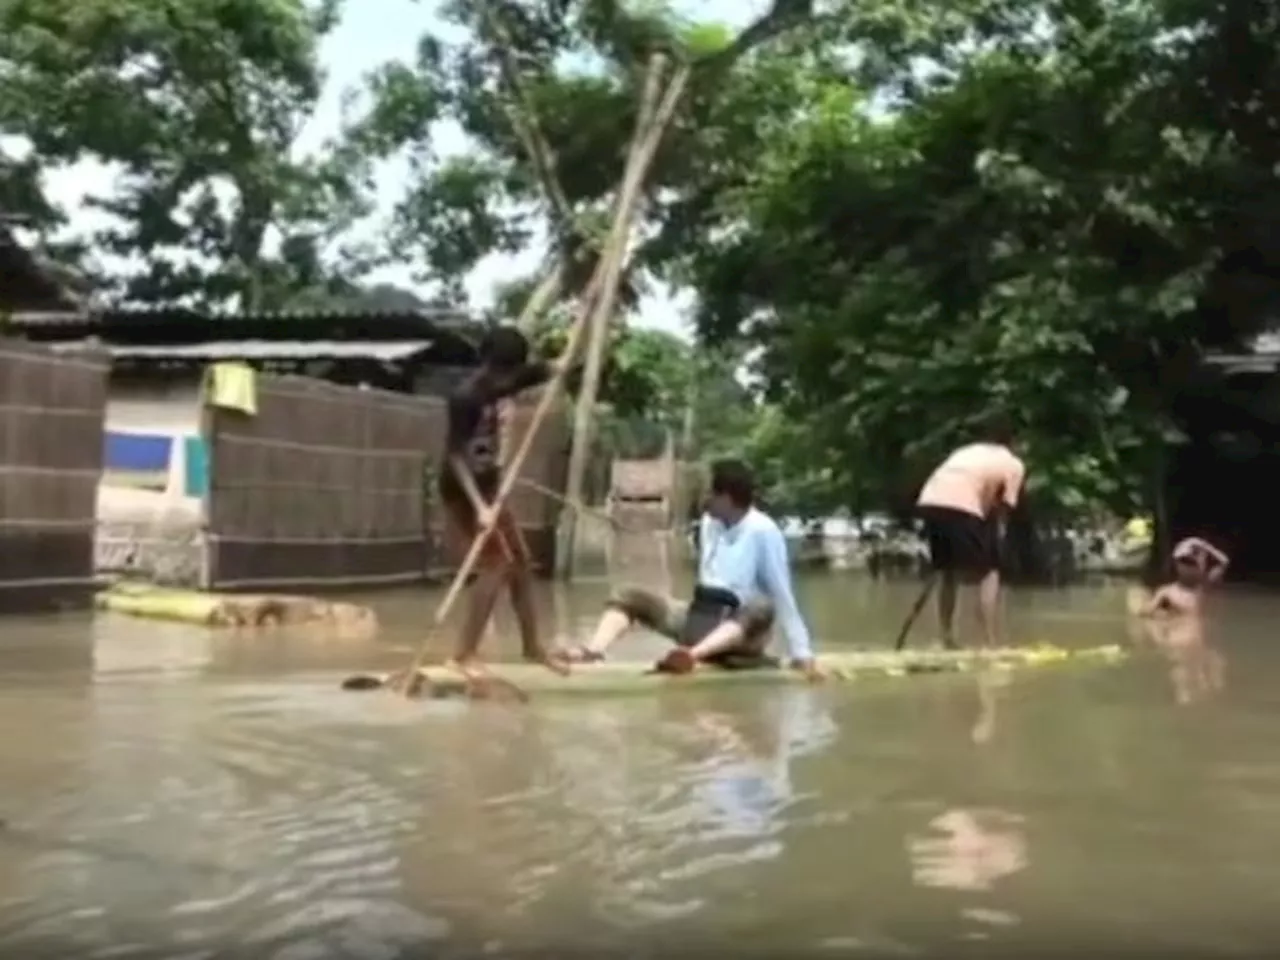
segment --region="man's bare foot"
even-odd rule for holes
[[[697,667],[697,662],[690,650],[686,647],[675,647],[658,662],[657,667],[659,672],[681,675],[690,673]]]
[[[485,664],[476,657],[455,658],[448,659],[445,664],[446,668],[456,671],[469,681],[483,679],[489,676],[489,671]]]
[[[525,652],[524,659],[529,662],[539,664],[561,676],[567,676],[571,674],[570,660],[561,650],[551,651],[541,650],[533,652]]]
[[[605,655],[584,645],[575,645],[568,647],[563,647],[556,650],[554,655],[564,662],[575,664],[585,664],[601,662],[605,659]]]

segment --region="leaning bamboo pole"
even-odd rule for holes
[[[560,180],[556,154],[546,136],[516,58],[516,47],[493,0],[480,0],[483,29],[496,44],[502,78],[517,103],[508,107],[508,117],[539,181],[560,231],[578,235],[579,227]],[[657,149],[694,75],[721,75],[749,51],[772,40],[813,17],[812,3],[792,0],[774,0],[768,10],[741,32],[734,42],[715,54],[681,64],[670,82],[649,133],[645,167],[651,166]],[[616,283],[608,292],[609,309],[597,312],[588,335],[589,350],[582,388],[575,412],[567,493],[580,502],[589,458],[596,405],[607,342],[607,330],[616,297]],[[571,575],[576,532],[574,515],[570,512],[558,533],[557,573]],[[553,281],[549,276],[538,290],[543,296],[536,307],[531,301],[522,315],[522,325],[528,327],[557,299]],[[563,257],[556,266],[557,271],[569,267]]]
[[[582,501],[593,435],[594,423],[609,336],[609,328],[615,311],[617,290],[623,263],[620,259],[592,314],[587,356],[575,409],[565,497],[572,502]],[[686,63],[678,67],[667,87],[642,145],[642,160],[646,174],[656,156],[657,151],[688,87],[692,67]],[[566,579],[571,577],[574,569],[578,516],[570,510],[562,515],[562,523],[557,539],[557,575]]]
[[[654,106],[664,62],[664,57],[656,55],[650,59],[649,76],[615,209],[614,218],[601,258],[582,298],[582,304],[565,349],[567,359],[575,356],[581,340],[601,306],[612,308],[622,260],[625,256],[632,224],[644,182],[654,151],[650,134],[657,117]],[[566,363],[544,390],[532,419],[507,470],[492,505],[492,514],[477,535],[433,618],[432,627],[406,671],[387,685],[408,696],[413,695],[423,683],[422,668],[427,661],[435,633],[447,620],[495,527],[496,514],[501,510],[515,485],[538,431],[564,386],[565,377],[569,368]]]

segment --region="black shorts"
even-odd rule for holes
[[[964,511],[944,507],[922,506],[917,509],[918,516],[924,521],[925,533],[929,548],[931,565],[935,571],[983,576],[999,567],[999,545],[996,525],[991,519],[985,519]]]

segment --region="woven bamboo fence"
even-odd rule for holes
[[[444,456],[446,409],[444,399],[338,386],[310,378],[258,374],[256,416],[210,407],[205,430],[209,442],[208,547],[204,584],[208,589],[241,590],[349,588],[407,583],[452,573],[460,559],[447,547],[436,487]],[[558,503],[520,486],[510,501],[540,572],[553,570]],[[567,419],[553,416],[543,427],[523,474],[554,490],[563,490],[568,450]],[[526,398],[507,409],[517,439],[528,426],[537,398]]]
[[[95,585],[94,556],[97,490],[101,474],[108,367],[106,356],[91,353],[55,355],[44,347],[0,339],[0,610],[10,613],[90,605]]]
[[[210,589],[354,588],[420,581],[426,577],[436,549],[429,509],[433,467],[443,443],[446,410],[440,399],[340,386],[310,378],[261,374],[256,377],[257,414],[210,407],[206,412],[206,435],[209,444],[208,551],[205,585]]]

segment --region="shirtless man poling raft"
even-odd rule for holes
[[[933,575],[942,577],[937,601],[942,643],[951,650],[957,647],[954,624],[959,582],[978,584],[978,617],[986,647],[999,647],[998,624],[1001,549],[1008,514],[1017,506],[1026,471],[1022,460],[1011,451],[1012,431],[1001,425],[992,428],[984,441],[965,445],[952,452],[925,482],[917,501],[917,513],[924,523]]]
[[[497,327],[487,332],[480,349],[481,365],[449,394],[445,468],[439,476],[439,492],[452,539],[463,554],[484,528],[492,523],[495,530],[481,552],[476,580],[470,585],[464,622],[453,660],[466,673],[478,665],[478,648],[486,625],[504,588],[509,592],[518,623],[524,659],[547,665],[558,672],[567,672],[567,667],[550,656],[540,640],[534,603],[530,556],[518,524],[505,504],[495,515],[492,503],[501,484],[499,405],[512,396],[550,380],[571,358],[549,361],[529,360],[530,346],[524,335],[512,327]]]
[[[663,672],[686,675],[702,663],[729,669],[749,669],[778,665],[766,652],[775,618],[786,638],[789,665],[813,681],[822,678],[813,653],[811,636],[794,597],[787,546],[780,528],[769,516],[755,506],[754,477],[746,464],[737,460],[721,460],[711,464],[710,491],[699,527],[699,581],[689,602],[635,587],[625,587],[614,592],[590,642],[565,653],[572,661],[591,662],[603,659],[608,648],[637,623],[667,638],[675,645],[656,665]]]

